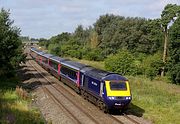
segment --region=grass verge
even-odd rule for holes
[[[133,99],[132,101],[133,105],[136,105],[136,107],[133,107],[133,106],[128,110],[132,113],[136,115],[142,114],[140,112],[142,112],[143,117],[144,117],[150,120],[156,124],[176,124],[180,122],[180,86],[166,83],[166,82],[159,80],[154,80],[152,81],[146,78],[142,77],[128,77],[129,80],[131,85],[131,90],[133,95]],[[144,112],[140,111],[139,110],[139,108],[143,109]]]
[[[17,77],[10,78],[0,77],[0,123],[4,124],[9,123],[26,124],[39,124],[44,123],[44,121],[41,117],[41,115],[39,111],[35,108],[31,107],[31,99],[29,98],[23,99],[19,96],[17,95],[16,88],[15,88],[19,81]]]
[[[104,67],[104,62],[102,61],[98,62],[96,61],[82,60],[84,59],[71,58],[65,57],[68,59],[79,62],[79,63],[83,63],[84,64],[89,65],[96,68],[103,69],[104,71],[105,65]]]

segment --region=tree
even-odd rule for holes
[[[13,22],[14,21],[10,20],[10,15],[9,10],[7,11],[3,9],[1,9],[0,14],[0,64],[0,75],[8,73],[14,68],[19,65],[19,63],[25,59],[25,55],[22,54],[22,43],[19,36],[20,34],[20,29],[14,26],[12,26]]]
[[[167,4],[162,12],[161,17],[161,24],[164,34],[164,45],[163,56],[163,60],[164,64],[166,63],[167,53],[168,37],[168,27],[170,23],[174,23],[173,22],[176,18],[177,17],[179,16],[180,12],[180,6],[178,6],[175,4],[168,4],[168,6]],[[165,76],[164,75],[165,68],[163,67],[161,74],[161,76]]]
[[[168,72],[170,76],[171,81],[176,84],[180,84],[180,17],[178,17],[171,28],[170,27],[169,31],[170,29],[169,34],[170,39],[169,44],[169,55],[168,68]]]

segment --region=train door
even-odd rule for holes
[[[85,76],[84,81],[84,86],[87,90],[88,89],[88,85],[89,79],[87,76]]]
[[[103,94],[104,84],[102,81],[100,84],[100,96],[102,97]]]
[[[81,74],[81,86],[84,86],[84,74]]]

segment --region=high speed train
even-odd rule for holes
[[[98,106],[101,109],[105,112],[107,112],[112,109],[120,111],[119,110],[123,111],[126,110],[132,99],[132,97],[129,84],[128,79],[116,73],[114,73],[102,70],[83,64],[66,59],[46,53],[37,49],[32,47],[30,50],[30,54],[33,59],[45,69],[61,81],[73,89],[78,93],[84,97],[84,98]]]

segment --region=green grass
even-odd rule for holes
[[[133,98],[132,103],[140,108],[134,107],[132,106],[130,110],[129,109],[130,112],[135,114],[139,114],[137,109],[141,108],[142,109],[145,111],[142,114],[144,115],[142,116],[150,120],[156,124],[175,124],[180,122],[180,86],[171,84],[169,84],[163,81],[157,80],[152,81],[146,78],[142,77],[129,77],[130,85],[131,85],[131,89],[133,96]]]
[[[82,60],[80,60],[76,58],[71,58],[65,57],[68,59],[79,62],[84,64],[89,65],[96,68],[103,69],[104,71],[105,65],[104,67],[104,62],[102,61],[98,62],[96,61],[91,61],[80,59]]]
[[[43,119],[42,119],[39,111],[35,108],[31,107],[31,102],[30,98],[25,100],[21,99],[16,93],[15,88],[18,83],[19,82],[17,77],[6,79],[8,78],[0,77],[0,123],[4,124],[9,123],[26,124],[44,123]]]
[[[178,124],[180,121],[180,87],[179,85],[175,85],[168,83],[168,81],[161,78],[152,81],[149,79],[142,76],[137,76],[135,77],[129,76],[127,77],[129,80],[132,94],[133,98],[132,103],[129,108],[128,112],[137,116],[141,116],[152,121],[153,123],[158,124]],[[93,66],[94,67],[104,69],[104,65],[103,62],[95,62],[84,60],[72,59],[81,62],[82,63]]]

